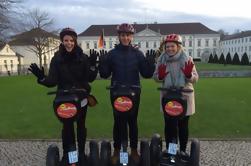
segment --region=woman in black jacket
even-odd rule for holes
[[[96,52],[91,51],[90,57],[83,53],[82,49],[77,45],[77,33],[73,29],[69,28],[64,28],[60,33],[60,38],[62,42],[59,47],[59,51],[57,51],[51,61],[48,76],[45,76],[43,67],[41,70],[36,64],[31,64],[29,69],[38,79],[38,83],[48,87],[52,87],[57,86],[58,89],[72,89],[70,88],[86,89],[90,94],[91,88],[88,82],[92,82],[96,78],[97,74],[96,62],[97,56]],[[74,126],[73,122],[63,122],[62,138],[63,144],[63,154],[62,164],[68,161],[67,154],[70,150],[70,146],[75,145],[75,141]],[[79,156],[83,156],[85,148],[86,133],[85,122],[86,116],[87,106],[81,108],[80,116],[78,116],[77,121],[77,137]],[[81,157],[80,160],[81,163]]]

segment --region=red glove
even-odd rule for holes
[[[186,77],[189,78],[193,77],[192,76],[192,73],[194,65],[195,64],[191,61],[189,61],[185,63],[185,67],[183,68],[181,68],[181,69]]]
[[[166,65],[165,64],[161,64],[158,68],[158,78],[159,80],[163,80],[169,72],[166,71]]]

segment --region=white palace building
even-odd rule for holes
[[[244,53],[248,53],[247,54],[249,58],[249,61],[251,61],[251,31],[245,31],[231,35],[226,35],[223,40],[220,41],[220,45],[218,58],[223,53],[225,57],[226,57],[229,52],[231,56],[232,59],[235,53],[237,53],[239,57],[240,60]]]
[[[200,23],[175,23],[161,24],[157,23],[149,24],[139,24],[135,23],[134,25],[136,32],[134,38],[133,44],[137,44],[140,50],[144,52],[149,49],[158,49],[162,40],[166,35],[174,33],[182,35],[184,49],[186,53],[196,59],[207,61],[210,54],[214,54],[218,52],[220,39],[220,34],[217,32],[210,29],[204,25]],[[118,39],[116,29],[117,25],[92,25],[83,32],[78,35],[78,42],[84,51],[85,53],[89,54],[89,49],[98,49],[98,40],[101,35],[103,30],[104,36],[104,49],[107,50],[113,49],[114,45],[118,43]]]

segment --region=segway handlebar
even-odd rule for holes
[[[86,89],[77,89],[73,88],[75,89],[61,89],[56,91],[48,92],[47,95],[53,95],[59,93],[76,93],[87,92]]]
[[[160,87],[158,88],[156,89],[158,90],[163,91],[167,91],[171,92],[169,91],[173,92],[177,91],[190,93],[194,91],[191,89],[177,88],[166,88]]]
[[[117,85],[113,86],[107,86],[106,88],[107,90],[111,89],[120,88],[136,88],[140,89],[142,87],[139,85]]]

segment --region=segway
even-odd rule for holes
[[[57,117],[61,122],[70,121],[74,122],[77,118],[79,114],[80,108],[86,106],[88,102],[87,99],[88,94],[86,90],[84,89],[78,89],[72,88],[74,89],[64,90],[58,90],[54,92],[49,92],[48,95],[58,94],[54,101],[54,112]],[[89,145],[90,149],[90,153],[89,156],[83,154],[84,156],[79,156],[78,152],[75,145],[69,146],[70,148],[70,152],[69,150],[67,158],[69,163],[65,166],[80,166],[80,160],[79,162],[80,157],[84,158],[84,163],[81,164],[82,166],[82,164],[90,166],[99,166],[99,152],[98,143],[94,141],[90,141]],[[54,144],[53,144],[48,147],[47,151],[46,160],[46,166],[62,166],[60,165],[60,161],[59,148]],[[83,99],[81,100],[79,99],[79,95],[80,93]]]
[[[177,149],[177,140],[173,140],[168,146],[167,150],[162,151],[162,140],[159,134],[155,134],[152,138],[151,141],[150,146],[151,166],[199,166],[200,152],[200,144],[198,140],[197,139],[193,139],[191,145],[190,155],[188,156],[182,156],[182,155]],[[187,107],[187,101],[182,97],[182,93],[190,93],[194,91],[187,89],[180,88],[182,89],[171,88],[167,89],[168,88],[159,88],[157,89],[163,91],[162,106],[163,111],[165,116],[169,118],[173,118],[178,120],[186,115]]]
[[[111,89],[112,96],[112,102],[113,108],[119,116],[123,116],[124,117],[128,116],[128,115],[133,108],[136,95],[135,89],[139,89],[141,87],[139,86],[133,86],[122,85],[118,86],[115,86],[107,87],[107,89]],[[119,160],[118,162],[115,166],[150,166],[150,150],[149,145],[147,141],[141,141],[140,146],[140,162],[138,163],[135,162],[130,155],[127,149],[128,149],[128,137],[127,139],[128,134],[126,133],[121,133],[122,143],[122,147],[120,151]],[[103,166],[114,166],[110,161],[111,157],[111,146],[110,142],[106,141],[101,142],[100,165]],[[127,126],[126,120],[124,125]]]

